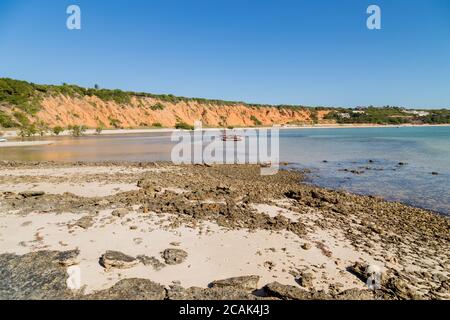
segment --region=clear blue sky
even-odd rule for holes
[[[60,84],[64,82],[88,86],[98,83],[101,87],[161,93],[262,103],[339,106],[376,105],[399,105],[413,107],[450,107],[450,0],[328,0],[267,1],[263,0],[63,0],[0,0],[0,77],[10,77],[40,83]],[[82,31],[69,31],[66,27],[66,7],[71,4],[80,5],[82,12]],[[382,10],[382,31],[371,31],[366,28],[366,10],[369,4],[378,4]]]

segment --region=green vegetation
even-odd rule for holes
[[[72,125],[74,126],[69,126],[68,129],[74,137],[78,137],[82,136],[87,129],[86,126],[82,125]]]
[[[30,115],[35,115],[39,111],[40,107],[40,97],[38,93],[35,85],[24,81],[20,81],[4,78],[0,78],[0,104],[4,104],[14,106],[20,109],[26,113]]]
[[[158,128],[162,128],[162,124],[158,122],[156,122],[152,124],[152,127]]]
[[[262,124],[262,122],[254,116],[253,115],[250,117],[250,121],[251,120],[253,121],[255,126],[261,126]]]
[[[167,107],[162,103],[197,103],[206,105],[229,106],[243,105],[251,108],[274,107],[279,109],[301,111],[310,110],[313,123],[318,123],[317,110],[333,110],[324,118],[334,120],[339,123],[359,123],[392,124],[414,123],[419,124],[450,124],[450,110],[443,109],[439,110],[427,110],[428,114],[412,113],[400,107],[385,106],[380,108],[372,107],[356,109],[346,108],[307,107],[300,105],[278,105],[252,104],[236,101],[181,97],[168,94],[156,94],[124,91],[116,89],[102,89],[97,84],[91,89],[65,83],[61,85],[43,85],[6,78],[0,78],[0,127],[10,128],[18,127],[24,130],[32,122],[36,122],[36,114],[41,108],[41,103],[45,97],[62,95],[64,96],[81,98],[86,97],[96,97],[104,101],[111,101],[124,106],[131,104],[132,97],[142,102],[140,98],[151,98],[160,101],[151,106],[151,111],[163,110]],[[110,119],[110,125],[119,129],[122,125],[118,119]],[[262,124],[254,115],[251,119],[257,127]],[[227,126],[226,122],[222,122],[223,126]],[[181,120],[177,120],[181,126]],[[79,116],[74,113],[74,117]],[[40,132],[39,128],[34,128]],[[95,106],[94,102],[90,103]]]
[[[190,130],[194,130],[194,126],[188,124],[184,122],[177,122],[175,126],[176,129]]]
[[[38,120],[35,124],[36,130],[37,132],[41,137],[45,135],[49,130],[49,126],[44,122],[40,120]]]
[[[446,109],[442,109],[440,110],[435,110],[431,111],[429,115],[421,117],[420,119],[423,123],[430,124],[450,124],[450,110]]]
[[[385,124],[397,124],[410,123],[414,115],[406,113],[404,109],[398,107],[394,107],[386,106],[381,108],[371,107],[359,109],[358,110],[352,109],[338,109],[331,112],[324,119],[333,119],[340,123],[362,123]]]
[[[37,132],[36,126],[33,124],[25,124],[27,125],[22,125],[19,130],[18,135],[23,138],[25,137],[29,137],[34,136]]]
[[[415,113],[400,107],[388,106],[378,108],[371,106],[367,108],[353,109],[340,108],[334,110],[327,115],[324,119],[331,119],[335,120],[339,123],[344,123],[349,124],[354,123],[377,124],[384,124],[397,125],[409,123],[416,124],[446,124],[450,123],[450,110],[445,109],[437,110],[418,110],[429,114],[423,115],[417,112]]]
[[[5,128],[13,128],[18,126],[18,122],[14,121],[12,117],[6,113],[2,111],[0,111],[0,127]]]
[[[104,126],[99,125],[101,126],[98,126],[95,130],[96,134],[99,135],[101,134],[104,128],[102,127]]]
[[[20,125],[21,126],[25,126],[29,124],[30,122],[30,121],[27,116],[23,113],[19,111],[17,111],[13,113],[14,117],[16,118]]]
[[[165,108],[166,107],[162,104],[158,102],[159,103],[157,103],[149,108],[152,108],[150,109],[154,111],[159,110],[164,110]]]
[[[64,130],[65,129],[60,126],[55,126],[52,131],[54,135],[58,136],[58,135],[64,131]]]
[[[110,124],[112,126],[117,129],[121,127],[121,121],[117,119],[113,118],[109,118]]]
[[[318,109],[314,108],[313,110],[312,108],[310,112],[311,116],[311,120],[312,120],[314,124],[318,124],[319,122],[318,113]]]

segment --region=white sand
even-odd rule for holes
[[[49,145],[54,143],[54,141],[12,141],[10,142],[0,142],[0,148],[13,147],[21,147],[40,146]]]
[[[202,223],[194,229],[184,227],[165,230],[161,226],[167,223],[168,215],[159,215],[153,214],[147,217],[143,214],[131,213],[123,218],[112,217],[111,210],[104,210],[95,218],[96,222],[94,226],[86,230],[71,224],[83,216],[68,213],[59,215],[51,214],[31,214],[25,217],[6,215],[0,217],[0,252],[6,252],[20,254],[38,250],[61,250],[80,249],[79,264],[82,275],[82,285],[86,286],[86,293],[109,287],[120,279],[133,277],[146,278],[167,286],[177,279],[184,287],[193,286],[206,287],[211,281],[229,277],[254,274],[262,276],[261,285],[274,281],[286,284],[295,285],[294,277],[288,273],[290,269],[306,270],[315,274],[315,289],[327,288],[329,283],[339,282],[343,284],[343,288],[362,287],[362,283],[344,269],[363,255],[354,251],[348,244],[329,233],[321,232],[309,235],[310,240],[302,241],[295,235],[289,232],[281,232],[259,231],[250,233],[246,230],[225,230],[212,223]],[[188,259],[180,265],[168,266],[157,272],[150,266],[138,265],[130,269],[105,271],[98,263],[100,256],[107,250],[117,250],[133,256],[143,254],[161,259],[160,252],[167,248],[174,248],[170,242],[181,242],[180,248],[188,252]],[[332,258],[327,257],[315,246],[314,241],[324,241],[334,253]],[[301,245],[307,241],[313,247],[309,250],[302,250]],[[276,266],[271,270],[264,264],[269,260]],[[374,261],[365,254],[364,259],[369,262]],[[131,230],[130,226],[138,226],[138,230]]]
[[[171,170],[179,170],[175,166],[171,168],[142,168],[119,166],[82,166],[76,167],[70,166],[72,167],[43,168],[28,168],[24,169],[20,168],[7,168],[9,169],[0,171],[0,176],[30,176],[37,177],[35,176],[48,177],[69,177],[83,175],[110,174],[115,174],[119,173],[124,174],[130,174],[150,172],[154,172],[156,173]]]
[[[103,181],[95,176],[97,175],[108,174],[112,175],[117,174],[133,174],[151,172],[156,173],[171,170],[179,170],[176,168],[144,168],[113,166],[81,166],[78,167],[40,168],[18,169],[10,168],[0,171],[0,177],[23,178],[25,181],[27,177],[42,178],[37,182],[22,182],[18,183],[13,181],[0,184],[0,192],[12,192],[19,193],[25,191],[43,191],[49,194],[63,194],[67,192],[84,197],[102,197],[116,194],[122,192],[130,191],[139,189],[135,183],[126,183]],[[65,181],[47,182],[48,178],[63,178]],[[82,182],[79,182],[79,176],[83,176]],[[173,192],[180,192],[180,190],[174,189]]]
[[[116,194],[122,192],[130,191],[139,189],[136,184],[118,183],[85,182],[81,183],[50,183],[41,182],[37,183],[0,184],[0,192],[13,192],[18,193],[26,191],[44,191],[48,194],[63,194],[67,192],[83,197],[103,197]]]

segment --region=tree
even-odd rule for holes
[[[177,129],[190,130],[194,130],[194,127],[193,126],[188,124],[184,122],[178,122],[177,124],[176,122],[175,128]]]
[[[35,127],[36,125],[36,130],[42,138],[43,135],[44,136],[49,129],[48,125],[44,122],[44,121],[40,120],[36,122]]]
[[[37,132],[36,125],[34,124],[26,124],[21,126],[19,131],[18,134],[21,138],[28,137],[34,136]]]
[[[60,126],[55,126],[57,127],[54,127],[52,131],[53,131],[53,133],[57,136],[65,130]]]
[[[95,84],[94,87],[97,91],[99,88],[100,88],[98,84]]]
[[[68,128],[71,132],[72,136],[77,137],[79,137],[83,135],[87,128],[83,125],[72,125],[74,126],[69,126],[69,128]]]
[[[103,130],[103,126],[98,126],[95,131],[96,131],[96,134],[99,135],[101,134]]]

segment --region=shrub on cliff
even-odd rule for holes
[[[164,110],[165,108],[166,107],[162,104],[158,102],[159,103],[157,103],[149,108],[151,108],[151,110],[155,111],[160,110]]]
[[[262,125],[262,122],[253,115],[250,117],[250,121],[251,119],[254,123],[254,125],[258,126]]]
[[[109,121],[110,121],[110,125],[115,128],[117,129],[121,127],[121,121],[117,119],[113,118],[110,118]]]
[[[188,124],[184,122],[179,122],[177,123],[176,123],[175,127],[176,129],[189,130],[194,130],[194,126]]]
[[[5,103],[5,104],[14,106],[20,109],[26,113],[32,115],[36,114],[40,108],[40,96],[36,85],[24,81],[20,81],[7,78],[0,78],[0,103]]]
[[[7,128],[13,128],[18,126],[18,123],[14,121],[12,117],[6,113],[0,111],[0,127]]]

